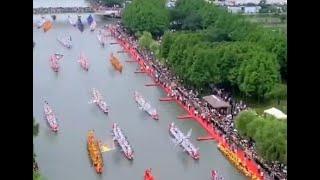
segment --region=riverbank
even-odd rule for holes
[[[198,98],[198,94],[196,90],[188,90],[182,86],[177,77],[172,76],[168,68],[165,67],[157,62],[152,54],[147,52],[141,51],[137,44],[137,40],[133,37],[128,35],[120,25],[111,28],[112,34],[124,48],[140,65],[142,71],[143,71],[152,77],[156,83],[158,83],[169,94],[167,95],[175,98],[175,101],[185,109],[193,119],[196,119],[204,129],[219,142],[219,143],[235,152],[240,152],[236,153],[250,173],[250,177],[259,177],[259,179],[263,179],[263,175],[267,174],[262,172],[261,167],[265,168],[265,172],[271,176],[275,176],[275,178],[281,179],[286,178],[286,173],[279,168],[274,168],[275,166],[270,167],[259,157],[257,155],[251,142],[240,137],[234,129],[233,116],[235,116],[242,110],[246,109],[247,107],[243,102],[235,103],[233,107],[234,109],[233,114],[228,114],[225,112],[218,112],[215,110],[208,107],[207,103]],[[231,101],[232,100],[230,95],[222,90],[217,90],[217,95],[221,97],[222,99]]]

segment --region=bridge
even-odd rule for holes
[[[97,15],[109,16],[114,17],[121,17],[121,13],[122,9],[120,8],[101,8],[83,7],[46,7],[44,8],[33,8],[33,14],[37,15],[52,14],[52,15],[57,14],[61,14],[72,13],[76,14],[87,13],[91,13]]]

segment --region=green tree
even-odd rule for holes
[[[287,126],[285,122],[270,117],[266,118],[258,116],[254,111],[250,111],[246,112],[241,112],[236,118],[236,127],[241,134],[252,138],[255,142],[257,151],[262,157],[268,161],[274,161],[276,160],[285,163],[287,162]]]
[[[273,161],[277,160],[286,163],[285,159],[286,151],[287,140],[286,137],[286,126],[284,122],[273,118],[266,118],[265,120],[266,122],[263,127],[259,129],[260,130],[255,133],[260,134],[255,136],[256,146],[258,151],[263,157],[269,161]]]
[[[230,41],[232,40],[229,34],[225,31],[223,29],[217,28],[213,26],[209,27],[208,29],[204,30],[204,34],[207,36],[209,41],[216,42]]]
[[[266,49],[269,52],[275,54],[281,69],[280,70],[283,79],[286,79],[287,75],[287,41],[286,37],[282,31],[274,31],[267,29],[259,28],[261,29],[253,32],[251,33],[253,34],[257,33],[258,38],[257,38],[256,42]]]
[[[259,51],[253,50],[247,53],[247,59],[243,61],[239,68],[239,72],[237,80],[240,90],[249,96],[252,95],[256,97],[260,100],[261,97],[264,100],[266,94],[270,92],[279,81],[280,74],[279,73],[279,66],[274,55],[271,54],[262,50]]]
[[[260,134],[258,134],[262,131],[260,131],[264,126],[266,122],[262,117],[258,116],[257,116],[251,121],[246,123],[249,123],[246,126],[246,131],[241,133],[246,134],[247,137],[250,137],[254,139],[255,141],[259,139],[258,138]]]
[[[240,134],[246,136],[248,135],[248,131],[252,129],[248,128],[248,124],[253,121],[257,118],[257,113],[255,111],[251,110],[248,111],[244,111],[240,112],[236,118],[235,119],[235,126],[238,131],[239,129]],[[250,132],[254,134],[256,132]]]
[[[162,39],[160,47],[160,53],[161,57],[165,58],[167,63],[175,72],[180,77],[189,85],[196,86],[200,88],[206,87],[208,83],[223,84],[230,87],[235,91],[239,91],[247,96],[253,97],[262,100],[273,91],[274,87],[280,80],[280,72],[282,79],[286,79],[287,51],[286,38],[282,32],[271,30],[250,22],[242,16],[231,14],[220,8],[215,6],[209,6],[201,1],[195,0],[178,0],[175,8],[170,11],[170,20],[172,25],[178,30],[184,29],[186,31],[166,32]]]
[[[139,45],[144,48],[150,50],[150,46],[153,41],[151,33],[149,32],[144,31],[142,35],[139,39]]]
[[[281,83],[277,83],[279,84],[276,84],[270,93],[267,94],[268,98],[277,99],[278,103],[278,105],[280,104],[280,100],[287,98],[287,85]]]
[[[165,32],[162,38],[162,41],[160,47],[160,51],[161,57],[165,58],[165,59],[167,58],[170,51],[172,45],[175,39],[177,33],[175,33],[175,34],[168,31],[166,32]]]
[[[173,67],[175,68],[180,66],[184,61],[187,56],[188,52],[186,50],[188,47],[193,46],[198,43],[199,43],[203,40],[203,36],[201,34],[195,33],[178,33],[180,34],[176,34],[176,36],[173,43],[172,42],[171,48],[168,55],[168,64]]]
[[[202,17],[197,13],[191,13],[182,21],[182,24],[181,28],[186,30],[190,30],[194,31],[202,28]]]
[[[158,59],[160,56],[160,45],[157,41],[153,40],[150,45],[149,47],[150,49],[156,56]]]
[[[165,30],[167,30],[169,26],[169,13],[168,9],[166,9],[164,1],[150,0],[135,0],[124,9],[122,21],[125,27],[129,29],[134,32],[143,31],[147,31],[151,33],[151,34],[155,36],[159,36],[163,34]]]
[[[180,26],[175,26],[177,30],[178,29],[189,30],[193,30],[202,29],[203,19],[200,13],[201,9],[202,8],[206,5],[205,1],[193,0],[177,0],[175,9],[171,11],[170,16],[171,14],[171,21],[174,22]]]

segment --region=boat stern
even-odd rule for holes
[[[200,158],[200,154],[197,150],[196,153],[195,151],[192,157],[194,158],[192,159],[199,160]]]
[[[59,131],[59,127],[57,126],[56,126],[52,128],[52,131],[56,133]]]
[[[153,115],[152,114],[152,118],[155,120],[159,120],[159,115],[157,114]]]
[[[102,174],[103,172],[103,167],[101,166],[96,166],[95,169],[98,174]]]

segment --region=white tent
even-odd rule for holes
[[[273,107],[271,108],[263,111],[265,112],[263,113],[273,116],[278,119],[287,119],[287,115],[285,114],[281,111]]]

